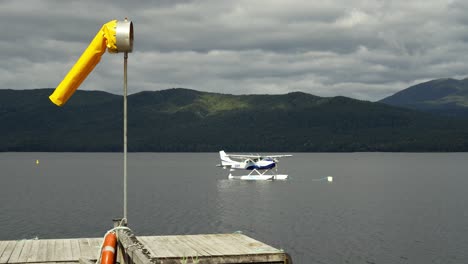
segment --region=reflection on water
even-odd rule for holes
[[[223,224],[223,226],[235,228],[236,227],[245,232],[257,232],[256,226],[267,225],[272,222],[269,215],[269,212],[277,209],[271,204],[275,202],[272,196],[276,196],[271,187],[278,182],[264,181],[247,181],[222,179],[218,180],[217,189],[218,193],[217,202],[218,213]]]

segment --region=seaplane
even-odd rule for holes
[[[228,154],[221,150],[219,152],[221,163],[216,166],[221,167],[224,169],[229,169],[230,172],[228,176],[229,179],[252,180],[286,180],[289,176],[285,174],[277,174],[277,164],[280,158],[289,157],[293,155],[256,155],[234,154]],[[252,171],[249,174],[245,175],[236,176],[231,173],[236,170],[248,170]],[[267,174],[275,167],[275,174]]]

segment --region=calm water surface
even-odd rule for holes
[[[219,162],[217,153],[129,153],[128,214],[130,227],[139,235],[158,235],[242,232],[247,235],[290,253],[296,263],[468,263],[468,153],[462,153],[367,153],[321,154],[297,153],[291,158],[281,160],[280,171],[288,173],[291,179],[283,182],[256,182],[227,180],[226,171],[216,167]],[[102,237],[112,224],[112,218],[122,216],[122,180],[122,153],[0,153],[0,240],[34,238]],[[318,180],[327,176],[334,176],[334,183]]]

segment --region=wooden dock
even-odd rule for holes
[[[81,238],[77,239],[51,239],[7,241],[0,241],[0,263],[54,263],[78,263],[80,258],[89,259],[96,259],[99,253],[99,249],[102,242],[102,238]]]
[[[179,263],[260,263],[264,264],[271,263],[292,263],[288,255],[280,250],[242,234],[212,234],[169,236],[135,236],[129,231],[118,231],[120,252],[125,252],[119,257],[119,262],[143,264],[148,263],[174,264]],[[0,264],[9,263],[62,264],[90,263],[95,262],[99,255],[102,238],[77,238],[75,239],[44,239],[34,240],[0,241]]]

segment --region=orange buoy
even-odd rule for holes
[[[114,232],[110,232],[105,236],[104,241],[102,248],[101,255],[101,264],[114,264],[115,262],[116,251],[117,239],[116,235]]]

